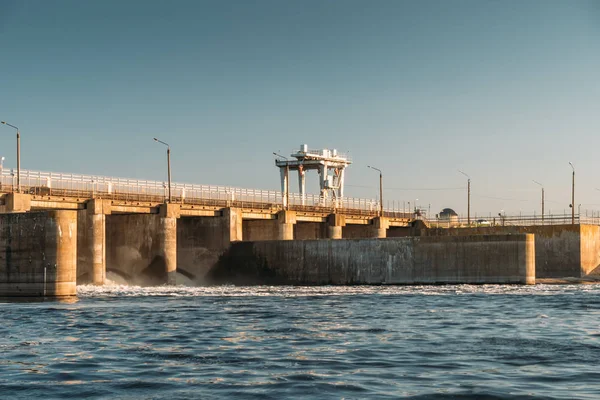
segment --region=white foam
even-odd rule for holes
[[[161,286],[149,287],[131,286],[109,281],[105,286],[82,285],[77,287],[78,297],[121,297],[144,296],[171,296],[182,297],[213,296],[224,297],[265,296],[290,297],[309,296],[371,295],[449,295],[458,296],[479,294],[494,295],[550,295],[558,293],[563,293],[586,291],[600,292],[600,285],[535,285],[531,286],[519,285],[464,285],[408,286],[249,286],[235,286],[231,285],[191,287],[182,285],[174,286]]]

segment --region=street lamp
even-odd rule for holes
[[[471,180],[469,175],[460,170],[457,171],[459,172],[468,178],[468,210],[467,208],[468,223],[470,226],[470,182]]]
[[[167,154],[168,174],[168,201],[170,204],[172,200],[171,193],[171,176],[170,155],[170,146],[166,143],[156,138],[153,140],[166,146],[167,146]]]
[[[532,180],[532,181],[540,186],[541,186],[541,210],[542,224],[544,224],[544,188],[542,184],[534,180]]]
[[[284,187],[283,189],[285,193],[284,194],[285,198],[281,201],[285,200],[285,209],[289,211],[289,159],[286,157],[278,153],[274,152],[273,151],[273,155],[283,158],[286,162],[286,167],[285,178]]]
[[[575,171],[574,166],[570,161],[569,163],[572,169],[572,201],[570,205],[572,209],[572,223],[574,226],[575,222],[575,208],[574,210],[575,203],[574,198],[575,200]]]
[[[0,190],[2,189],[3,175],[3,164],[5,160],[5,158],[3,155],[0,159]]]
[[[382,179],[382,171],[379,169],[375,167],[371,166],[368,165],[367,167],[377,171],[379,172],[380,182],[379,180],[380,199],[380,216],[383,216],[383,198]]]
[[[20,135],[19,128],[4,121],[0,121],[3,124],[13,128],[17,131],[16,135],[17,141],[17,192],[20,192]]]

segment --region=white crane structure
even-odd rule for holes
[[[292,158],[288,158],[274,152],[279,158],[275,160],[276,166],[280,168],[281,184],[283,196],[283,204],[287,209],[289,201],[289,171],[297,171],[301,204],[305,206],[305,196],[306,192],[305,175],[308,170],[316,170],[319,176],[320,190],[320,196],[324,206],[332,202],[335,206],[342,200],[344,193],[344,182],[345,168],[352,163],[347,155],[338,153],[336,149],[332,150],[328,149],[310,150],[306,144],[302,144],[298,152],[291,154]]]

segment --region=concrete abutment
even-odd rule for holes
[[[0,296],[7,297],[59,297],[76,295],[77,223],[77,215],[76,211],[59,210],[53,211],[7,214],[0,215]]]

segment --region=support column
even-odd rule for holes
[[[301,198],[301,203],[303,207],[305,204],[305,171],[302,169],[298,169],[298,176],[299,190]]]
[[[294,225],[296,222],[296,213],[293,211],[280,211],[277,216],[277,225],[278,233],[277,240],[294,240]]]
[[[342,239],[342,232],[343,228],[346,224],[345,223],[345,216],[338,214],[331,214],[328,216],[327,227],[327,234],[329,239]]]
[[[77,243],[77,212],[70,210],[57,210],[49,212],[50,219],[46,224],[46,243],[56,243],[56,251],[53,255],[52,249],[46,253],[50,260],[50,265],[54,267],[49,270],[46,267],[44,285],[44,296],[76,296]],[[52,258],[54,258],[54,264],[52,264]]]
[[[166,203],[160,206],[159,215],[159,232],[160,254],[164,260],[168,286],[169,285],[176,285],[177,255],[177,220],[180,215],[180,204]]]
[[[371,233],[373,238],[386,238],[387,236],[387,230],[389,226],[389,223],[388,218],[384,217],[375,217],[372,222],[372,224]]]
[[[327,165],[324,164],[319,167],[320,177],[320,187],[322,201],[326,203],[327,194],[326,183],[328,174]]]
[[[338,188],[340,201],[343,205],[344,190],[345,170],[345,168],[341,168],[340,170],[339,183],[339,190]]]
[[[288,183],[289,176],[288,175],[288,170],[289,169],[280,167],[281,182],[282,200],[282,204],[284,208],[288,208],[287,207],[288,194],[287,194],[289,186]]]
[[[242,210],[238,208],[227,208],[223,210],[223,217],[225,220],[225,238],[224,242],[228,243],[236,241],[243,241],[242,218]]]
[[[88,248],[88,252],[91,256],[92,266],[92,283],[95,285],[104,285],[106,280],[106,215],[111,213],[111,206],[109,200],[93,199],[86,203],[87,232],[88,240],[87,244]]]

